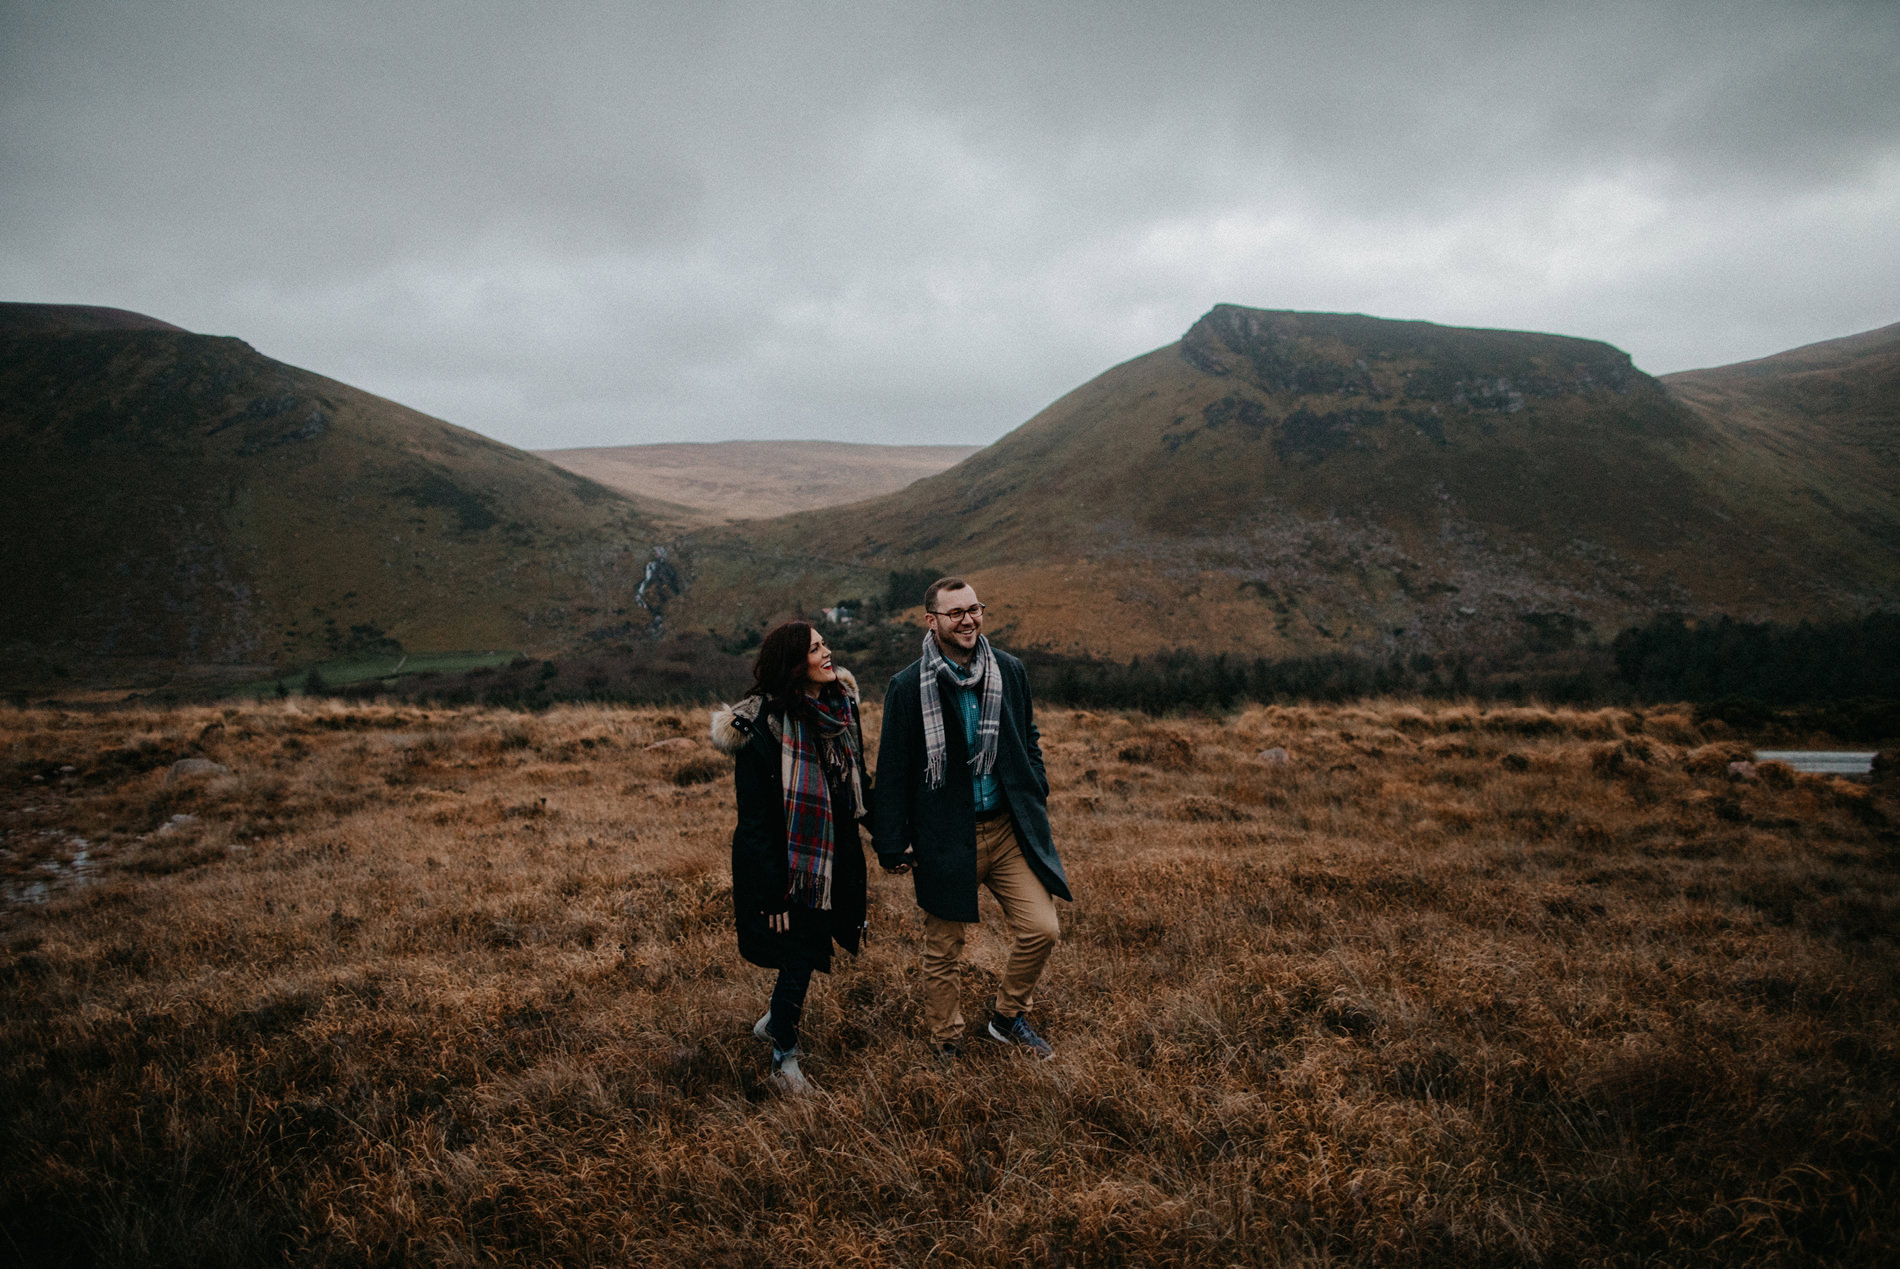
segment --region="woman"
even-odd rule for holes
[[[809,1086],[799,1067],[798,1027],[812,971],[830,971],[833,941],[855,954],[863,937],[866,912],[866,868],[857,822],[869,813],[870,779],[864,766],[856,679],[835,666],[822,636],[807,622],[792,620],[767,633],[755,661],[753,689],[737,704],[714,711],[710,728],[715,745],[734,756],[737,821],[732,840],[732,891],[740,954],[749,962],[779,971],[768,1010],[753,1032],[772,1044],[773,1079],[787,1092],[804,1093]]]

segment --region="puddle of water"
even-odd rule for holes
[[[55,830],[42,830],[40,837],[55,839],[55,855],[37,861],[14,875],[0,880],[0,897],[11,903],[42,904],[58,893],[94,882],[102,861],[94,854],[92,844],[87,839],[76,837],[65,838]],[[14,852],[8,851],[6,863],[13,863]]]
[[[1800,772],[1849,776],[1869,776],[1876,751],[1816,750],[1760,750],[1755,753],[1756,762],[1773,761],[1783,763]]]

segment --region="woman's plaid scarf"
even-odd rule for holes
[[[862,762],[859,748],[856,708],[849,696],[833,685],[819,695],[786,712],[781,730],[781,767],[788,854],[788,896],[793,903],[821,910],[831,909],[835,837],[831,787],[850,794],[850,817],[861,820],[866,812],[860,776]]]
[[[920,687],[926,750],[926,782],[932,790],[941,787],[945,771],[947,744],[941,701],[937,686],[940,674],[956,687],[980,687],[979,716],[976,741],[969,759],[974,776],[990,775],[997,755],[1003,689],[995,658],[986,638],[979,635],[972,663],[972,677],[966,677],[941,653],[933,631],[926,631],[923,639]]]

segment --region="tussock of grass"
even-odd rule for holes
[[[573,707],[538,714],[302,703],[107,715],[18,712],[0,717],[0,800],[9,896],[0,932],[0,1219],[19,1256],[43,1263],[1057,1263],[1885,1263],[1895,1256],[1900,1016],[1892,794],[1805,775],[1729,783],[1731,753],[1679,711],[1485,709],[1412,703],[1260,708],[1212,722],[1051,711],[1045,721],[1054,821],[1078,890],[1037,1014],[1059,1057],[1044,1066],[978,1047],[947,1072],[923,1057],[915,967],[920,932],[905,882],[873,877],[873,943],[814,990],[807,1031],[816,1098],[774,1097],[751,1026],[770,982],[733,952],[725,861],[731,797],[707,746],[645,747],[698,728],[675,712]],[[992,989],[1005,950],[993,924],[972,940],[968,1007]],[[170,764],[202,753],[230,774],[175,780]]]

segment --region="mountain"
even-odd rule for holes
[[[683,523],[701,525],[774,516],[858,501],[897,491],[926,476],[933,475],[979,451],[978,445],[881,445],[823,441],[727,441],[548,450],[535,452],[550,462],[629,495],[682,504],[678,515]]]
[[[1670,374],[1661,379],[1671,393],[1728,440],[1724,481],[1750,510],[1761,531],[1792,543],[1832,537],[1852,546],[1869,578],[1890,578],[1900,553],[1894,503],[1900,495],[1900,323],[1731,366]]]
[[[190,333],[183,328],[142,314],[110,307],[75,305],[0,303],[0,333],[11,335],[65,333],[84,331],[160,331],[182,334]]]
[[[238,339],[203,336],[121,309],[0,304],[0,442],[9,458],[0,515],[0,685],[199,670],[231,679],[347,655],[491,649],[547,654],[668,631],[739,633],[783,612],[919,592],[926,573],[962,571],[979,585],[1001,642],[1119,659],[1171,647],[1254,655],[1559,652],[1664,612],[1784,621],[1837,618],[1900,605],[1900,325],[1733,366],[1650,378],[1608,344],[1556,335],[1464,329],[1362,316],[1214,307],[1177,342],[1105,371],[991,446],[892,494],[763,520],[707,525],[708,509],[766,508],[771,498],[852,497],[865,486],[856,446],[786,454],[756,445],[652,447],[639,480],[667,471],[672,503],[625,495],[527,454],[258,353]]]
[[[891,575],[938,569],[968,574],[994,608],[994,626],[1018,643],[1119,658],[1173,646],[1265,656],[1349,650],[1365,655],[1562,648],[1665,611],[1782,620],[1849,615],[1900,601],[1900,485],[1893,480],[1893,328],[1770,362],[1655,380],[1609,344],[1563,336],[1217,305],[1177,342],[1120,365],[1073,391],[980,454],[893,497],[695,536],[684,545],[688,591],[668,615],[684,626],[722,626],[881,590]]]
[[[644,633],[651,617],[634,601],[660,536],[645,505],[519,451],[335,381],[265,358],[240,339],[200,335],[136,314],[72,306],[0,304],[0,441],[9,457],[0,560],[0,646],[10,682],[43,681],[50,672],[93,681],[140,668],[160,676],[181,666],[216,667],[229,676],[295,667],[345,654],[478,649],[546,651],[607,633]]]

